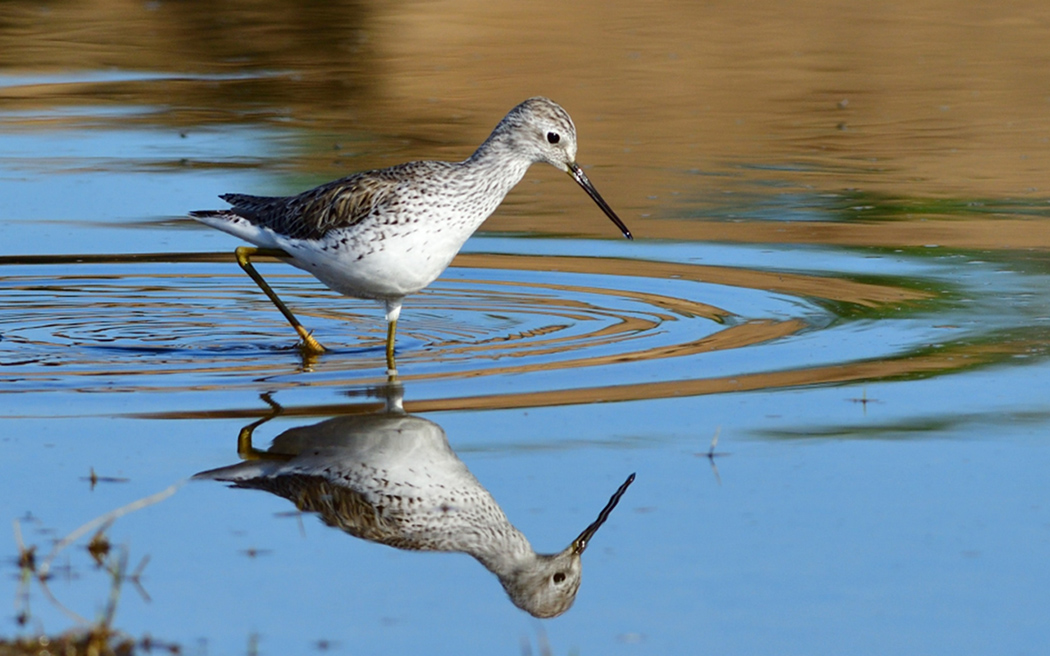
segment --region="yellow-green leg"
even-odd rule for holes
[[[388,376],[397,376],[397,371],[394,356],[394,349],[397,318],[388,322],[388,330],[386,348],[386,358],[388,370]]]
[[[295,330],[302,341],[301,347],[308,353],[317,354],[324,353],[325,349],[302,325],[255,269],[250,262],[250,258],[255,255],[279,257],[288,255],[283,251],[276,249],[267,249],[252,247],[238,247],[235,252],[238,263],[281,312]],[[388,345],[388,362],[392,357],[392,345]]]

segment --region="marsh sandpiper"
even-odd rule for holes
[[[190,212],[192,218],[256,245],[236,249],[237,262],[273,302],[297,332],[307,353],[322,353],[325,349],[305,328],[252,266],[251,256],[271,255],[310,273],[333,290],[352,297],[375,299],[385,303],[387,323],[386,358],[389,373],[395,374],[394,346],[396,327],[404,297],[428,286],[445,270],[466,241],[492,213],[533,163],[545,162],[570,175],[580,185],[629,240],[631,232],[595,189],[576,161],[577,139],[573,121],[563,108],[547,98],[535,97],[522,102],[508,113],[474,154],[462,162],[418,161],[354,174],[289,197],[264,197],[239,194],[221,195],[231,209]]]

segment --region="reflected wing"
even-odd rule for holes
[[[365,495],[349,487],[337,484],[324,477],[299,474],[284,474],[277,476],[232,480],[234,487],[263,490],[290,500],[300,511],[317,513],[327,525],[340,529],[356,537],[398,548],[409,550],[432,550],[440,548],[435,545],[409,537],[402,523],[404,519],[400,513],[379,505],[373,505]],[[411,533],[420,531],[417,525]]]

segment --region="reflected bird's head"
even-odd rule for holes
[[[513,603],[535,617],[548,618],[559,616],[568,610],[573,604],[581,582],[582,568],[580,555],[571,546],[560,554],[538,555],[529,568],[521,570],[501,582]]]
[[[538,555],[525,567],[515,570],[509,575],[501,578],[501,583],[514,604],[534,616],[542,618],[551,618],[561,615],[572,606],[581,582],[582,570],[581,556],[593,536],[606,520],[636,476],[632,473],[612,496],[595,521],[586,528],[567,548],[558,554]]]

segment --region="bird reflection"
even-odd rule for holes
[[[302,511],[317,512],[326,523],[360,538],[403,549],[468,553],[498,577],[514,605],[539,618],[555,617],[567,611],[574,601],[581,580],[581,556],[595,533],[605,521],[635,477],[631,475],[613,495],[596,520],[558,554],[536,554],[526,537],[509,522],[500,507],[451,449],[443,429],[432,421],[405,413],[402,407],[403,388],[394,382],[376,390],[386,398],[383,410],[373,414],[339,416],[313,425],[294,428],[280,434],[266,452],[251,448],[251,433],[262,421],[241,430],[238,449],[245,462],[199,473],[194,477],[230,482],[235,487],[265,490],[290,500]]]

